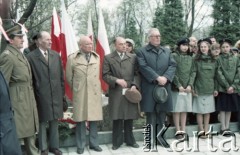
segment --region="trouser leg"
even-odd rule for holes
[[[122,133],[123,127],[123,120],[113,120],[113,125],[112,140],[113,146],[117,146],[117,147],[122,145],[123,143],[123,131]]]
[[[135,144],[136,143],[133,133],[133,120],[131,119],[127,120],[124,120],[124,136],[126,144],[131,145]]]
[[[29,137],[24,138],[24,142],[26,150],[27,155],[39,155],[40,153],[38,151],[37,147],[35,145],[35,137],[37,136],[34,135]]]
[[[46,150],[48,148],[47,137],[47,129],[46,131],[47,122],[40,122],[39,125],[39,132],[38,136],[39,148],[41,151]]]
[[[98,134],[97,125],[97,121],[90,121],[89,124],[89,146],[91,147],[95,147],[99,146],[98,139]]]
[[[53,121],[49,121],[49,147],[52,148],[59,148],[59,137],[58,124],[58,120],[51,120]]]
[[[77,122],[76,129],[76,138],[77,148],[84,149],[84,148],[86,144],[86,130],[85,121],[81,121],[83,122]]]

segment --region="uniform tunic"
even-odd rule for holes
[[[191,56],[186,53],[182,53],[178,51],[172,54],[172,55],[177,64],[177,66],[175,74],[172,85],[172,90],[173,108],[173,112],[192,112],[192,94],[190,93],[179,93],[179,92],[178,88],[182,86],[184,88],[188,87],[186,86],[191,86],[192,88],[194,80],[191,75],[191,70],[193,65],[193,60],[192,56]]]
[[[6,80],[9,85],[10,98],[12,102],[12,106],[14,111],[14,117],[16,125],[17,132],[18,138],[22,138],[29,137],[33,136],[37,132],[39,127],[38,119],[38,115],[36,105],[32,84],[32,74],[30,66],[27,60],[23,54],[19,50],[9,44],[4,51],[0,56],[0,68]]]
[[[216,85],[215,79],[217,66],[216,60],[211,58],[209,55],[200,55],[199,61],[195,58],[198,56],[195,57],[193,69],[193,77],[195,77],[194,88],[194,92],[196,95],[193,99],[193,112],[196,113],[202,113],[200,114],[210,113],[215,111],[215,103],[213,94],[216,89],[215,87]]]
[[[238,111],[238,94],[237,94],[239,82],[239,58],[230,53],[226,53],[225,55],[224,53],[220,55],[218,61],[218,68],[217,72],[218,76],[217,75],[218,87],[219,93],[217,102],[216,106],[216,110],[219,111]],[[231,85],[234,89],[234,93],[232,94],[227,94],[227,90]]]

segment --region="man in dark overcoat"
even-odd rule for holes
[[[64,87],[64,77],[63,73],[62,62],[60,56],[56,51],[50,50],[51,44],[51,37],[49,33],[45,31],[43,31],[38,34],[38,38],[39,48],[35,49],[34,51],[27,54],[27,58],[31,66],[33,74],[33,79],[34,91],[36,98],[40,124],[39,131],[39,137],[38,135],[39,143],[39,148],[43,155],[48,154],[47,138],[46,129],[47,124],[49,124],[49,151],[57,155],[62,154],[59,148],[58,119],[63,117],[63,106],[64,92],[65,94]]]
[[[113,144],[112,149],[115,150],[119,148],[123,143],[125,139],[126,145],[136,148],[140,147],[136,142],[132,130],[133,124],[133,120],[139,118],[138,109],[138,104],[129,102],[124,95],[124,90],[127,88],[135,89],[137,88],[135,80],[135,76],[137,71],[136,55],[126,52],[126,40],[120,36],[115,39],[115,45],[116,51],[113,52],[105,56],[103,66],[103,78],[105,82],[109,85],[109,106],[110,116],[113,121],[113,129],[112,142]],[[122,132],[124,128],[124,137]]]
[[[0,72],[0,133],[0,155],[22,155],[22,151],[21,150],[19,141],[17,136],[15,123],[13,117],[13,111],[12,106],[10,101],[10,97],[9,93],[8,86],[1,71]]]
[[[147,124],[151,124],[155,130],[156,124],[158,124],[158,128],[157,133],[162,129],[166,117],[166,113],[172,111],[172,100],[170,86],[175,74],[176,67],[176,63],[171,56],[171,51],[168,49],[160,45],[161,36],[159,30],[155,28],[149,29],[148,35],[149,43],[145,46],[141,48],[136,52],[139,65],[139,69],[141,76],[141,88],[142,99],[140,103],[141,111],[145,112],[147,121],[146,119]],[[156,85],[159,85],[165,87],[168,93],[168,98],[166,102],[160,104],[155,101],[153,97],[153,90]],[[163,143],[164,147],[169,147],[168,143]]]

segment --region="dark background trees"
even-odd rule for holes
[[[240,1],[234,0],[215,0],[213,6],[213,11],[212,16],[214,20],[214,21],[210,34],[211,36],[215,36],[218,40],[220,39],[227,38],[231,39],[233,42],[233,43],[240,39],[240,26],[239,28],[240,20],[240,11],[239,13],[240,7]]]

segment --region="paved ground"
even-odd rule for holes
[[[83,155],[215,155],[240,155],[240,137],[239,133],[235,133],[236,137],[236,148],[239,148],[239,150],[238,151],[234,151],[234,138],[232,137],[224,137],[220,135],[216,136],[213,137],[213,146],[219,150],[215,152],[210,151],[209,147],[210,141],[207,139],[199,139],[199,151],[195,151],[197,150],[197,144],[196,146],[197,140],[192,137],[189,138],[189,145],[192,149],[192,151],[188,151],[184,150],[181,152],[173,151],[171,152],[160,146],[157,146],[157,151],[155,152],[144,152],[143,149],[143,142],[141,141],[136,142],[140,145],[140,148],[132,148],[124,145],[122,146],[117,150],[113,150],[111,149],[112,145],[111,144],[101,145],[99,146],[104,150],[101,152],[96,152],[91,150],[90,151],[88,147],[86,147]],[[66,148],[61,148],[63,155],[77,155],[76,151],[77,147],[70,147]],[[230,148],[231,150],[227,152],[224,152],[221,148],[221,144],[225,141],[229,141],[225,144],[225,148]],[[166,139],[169,144],[173,143],[176,139]],[[184,143],[178,144],[178,148],[184,147]],[[231,147],[232,144],[232,149]]]

